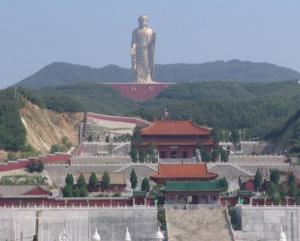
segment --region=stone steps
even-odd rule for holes
[[[210,241],[215,241],[219,240],[226,241],[232,241],[228,225],[226,218],[225,209],[220,207],[221,208],[201,208],[197,210],[179,210],[167,209],[166,214],[168,234],[168,241],[197,241],[201,240]]]

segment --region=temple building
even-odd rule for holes
[[[150,176],[151,180],[152,180],[159,184],[165,185],[165,204],[219,204],[219,196],[220,192],[226,191],[226,184],[222,183],[222,179],[217,181],[216,179],[219,175],[212,173],[208,172],[206,163],[200,163],[196,164],[159,164],[158,173]]]
[[[203,127],[195,124],[191,121],[183,121],[161,120],[157,120],[152,123],[146,127],[141,130],[142,142],[142,147],[145,148],[152,144],[156,147],[160,158],[193,158],[196,154],[196,147],[200,142],[206,149],[210,150],[214,147],[215,143],[212,139],[213,130],[207,127]]]
[[[164,164],[160,163],[158,167],[158,173],[154,174],[155,175],[150,176],[151,180],[155,181],[156,183],[165,185],[168,181],[207,181],[216,179],[218,175],[214,173],[208,172],[206,163],[194,164]]]

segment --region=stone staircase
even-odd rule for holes
[[[225,209],[222,207],[216,207],[212,208],[208,207],[204,207],[196,210],[182,210],[166,209],[166,217],[168,233],[168,241],[221,241],[233,241],[230,231],[226,217]]]

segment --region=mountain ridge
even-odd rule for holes
[[[273,64],[263,62],[259,63],[248,61],[235,60],[225,61],[221,60],[199,64],[186,63],[166,64],[159,64],[155,66],[155,80],[158,82],[172,83],[193,82],[216,81],[221,81],[225,80],[243,82],[269,82],[291,80],[296,79],[300,79],[300,73],[291,69]],[[64,85],[71,85],[79,82],[98,83],[123,83],[132,82],[132,75],[130,69],[111,64],[100,68],[96,68],[83,65],[72,64],[63,62],[54,62],[44,67],[32,75],[20,81],[16,85],[32,89],[37,89],[45,87],[54,87]]]

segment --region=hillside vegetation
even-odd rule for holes
[[[300,78],[300,73],[290,69],[267,63],[255,63],[247,61],[232,60],[230,61],[218,61],[200,64],[176,64],[156,65],[155,70],[155,80],[159,82],[168,82],[177,83],[186,82],[221,81],[226,80],[244,82],[267,82],[291,80]],[[18,83],[18,85],[27,88],[33,89],[45,87],[54,87],[64,85],[68,86],[76,83],[83,82],[87,83],[132,82],[132,77],[130,69],[119,67],[115,65],[110,65],[100,68],[96,68],[66,63],[56,62],[46,66],[37,72]]]
[[[23,101],[17,98],[19,97],[15,95],[14,89],[8,89],[0,91],[0,149],[3,149],[13,151],[19,150],[25,147],[26,136],[26,132],[21,120],[19,113],[20,108],[23,106]]]
[[[174,85],[164,91],[155,99],[151,101],[143,103],[132,113],[147,119],[152,120],[156,118],[161,118],[166,107],[171,119],[191,119],[197,123],[207,125],[217,129],[246,129],[250,132],[252,137],[263,138],[268,132],[281,125],[298,110],[300,103],[300,86],[294,81],[286,82],[262,83],[213,82],[195,83],[189,83]]]
[[[64,86],[52,88],[44,88],[39,90],[23,91],[33,103],[37,104],[45,108],[51,109],[60,112],[76,112],[89,111],[106,114],[116,115],[120,115],[124,114],[130,110],[134,109],[134,102],[124,97],[119,95],[116,91],[108,87],[102,85],[94,84],[86,84],[80,83],[70,86]]]
[[[276,146],[277,151],[278,150],[287,150],[290,154],[299,156],[300,158],[300,108],[293,116],[280,127],[276,130],[275,130],[268,134],[267,138],[271,140]]]
[[[27,117],[21,110],[23,122],[26,126],[29,119],[37,119],[37,122],[31,121],[32,129],[44,120],[39,119],[45,114],[45,118],[51,118],[51,113],[57,113],[54,119],[62,121],[72,128],[72,121],[75,117],[66,113],[89,111],[107,114],[137,116],[150,120],[162,118],[166,107],[171,119],[179,120],[184,119],[191,119],[198,124],[211,126],[217,130],[230,130],[244,129],[252,139],[270,138],[274,139],[278,136],[285,136],[284,141],[280,146],[284,147],[287,143],[291,152],[299,149],[292,149],[291,142],[299,135],[297,125],[286,124],[290,118],[296,119],[300,104],[300,85],[295,81],[290,81],[266,83],[243,83],[227,81],[212,81],[198,83],[184,83],[173,85],[161,92],[159,96],[153,100],[142,103],[135,103],[127,99],[108,87],[102,85],[82,83],[69,86],[43,88],[38,90],[20,90],[22,96],[38,106],[28,106],[22,101],[14,100],[14,92],[10,89],[0,92],[5,104],[1,106],[1,120],[0,124],[3,138],[1,149],[13,150],[22,148],[26,140],[26,132],[18,112],[23,108],[32,109]],[[68,128],[61,125],[59,130]],[[285,134],[288,129],[291,134]],[[51,144],[60,139],[56,138]],[[51,126],[55,121],[51,119]],[[38,128],[35,133],[41,132]],[[42,132],[45,136],[48,132]],[[34,117],[36,113],[39,118]],[[68,136],[69,140],[73,138]],[[36,140],[40,142],[45,140]]]

